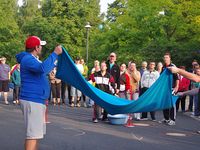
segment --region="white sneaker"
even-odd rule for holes
[[[87,105],[85,101],[83,104],[83,105],[86,109],[87,107]]]
[[[94,123],[98,123],[98,119],[94,119],[93,122]]]
[[[4,102],[6,103],[4,104],[9,105],[9,102],[7,101]]]
[[[139,117],[134,120],[139,121],[142,119],[140,118]]]
[[[175,122],[176,121],[170,120],[168,123],[168,125],[172,126],[176,125]]]
[[[14,101],[13,100],[13,104],[16,104],[18,102]]]
[[[142,118],[139,120],[144,121],[148,120],[148,118]]]
[[[159,123],[163,123],[167,124],[171,121],[165,119],[161,119],[163,120],[159,121]]]

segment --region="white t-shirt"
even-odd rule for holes
[[[82,64],[76,64],[77,69],[79,70],[82,75],[84,71],[84,68]]]
[[[141,88],[146,87],[146,88],[150,88],[159,77],[161,75],[158,73],[159,72],[155,70],[151,72],[148,70],[144,71],[144,72],[141,79]]]

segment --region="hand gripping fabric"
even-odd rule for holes
[[[165,70],[161,75],[157,81],[136,101],[132,101],[120,98],[106,93],[94,87],[89,83],[85,79],[80,73],[77,69],[73,61],[69,55],[65,48],[63,48],[63,52],[58,58],[57,78],[59,78],[68,84],[69,84],[75,87],[81,91],[93,100],[100,106],[105,109],[108,113],[113,115],[116,114],[122,114],[142,112],[148,112],[166,109],[174,106],[178,97],[172,95],[172,75],[168,69]]]

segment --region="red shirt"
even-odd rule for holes
[[[188,89],[190,84],[190,80],[180,75],[179,76],[179,87],[178,91],[180,92],[183,91],[187,91]]]
[[[126,73],[122,73],[120,76],[120,86],[123,85],[125,85],[125,91],[131,90],[130,89],[130,78],[128,74]]]

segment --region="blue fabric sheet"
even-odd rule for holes
[[[65,48],[63,48],[63,52],[58,58],[57,74],[56,76],[67,83],[75,87],[81,91],[93,100],[100,106],[104,108],[107,112],[113,115],[116,114],[122,114],[142,112],[147,112],[166,109],[166,108],[170,108],[175,105],[176,101],[178,97],[172,95],[172,75],[169,70],[166,69],[155,83],[137,100],[132,100],[132,101],[120,98],[106,93],[94,87],[89,83],[85,79],[80,73],[77,69],[73,61],[67,52]]]

